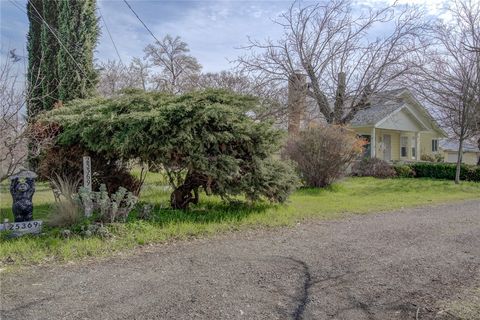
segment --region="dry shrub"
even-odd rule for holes
[[[285,147],[284,154],[296,163],[302,177],[306,185],[310,187],[324,187],[329,185],[344,175],[347,168],[350,164],[362,154],[365,140],[358,138],[355,132],[347,128],[340,126],[326,125],[307,129],[299,133],[298,135],[290,139]]]
[[[52,212],[48,221],[48,225],[55,227],[66,227],[74,225],[82,220],[83,214],[80,204],[76,195],[80,182],[79,180],[72,179],[56,175],[54,178],[50,179],[51,186],[55,195],[55,202],[51,207]]]
[[[352,168],[352,175],[357,176],[368,176],[378,178],[391,178],[396,176],[396,172],[392,165],[385,161],[380,159],[374,158],[365,158],[355,164]]]

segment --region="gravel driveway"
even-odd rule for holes
[[[145,248],[132,256],[112,258],[106,261],[34,268],[20,276],[10,274],[3,277],[1,291],[1,319],[266,319],[455,319],[441,310],[442,302],[461,299],[462,292],[480,283],[480,200],[446,205],[408,209],[385,213],[352,216],[342,220],[326,222],[310,222],[290,228],[237,232],[206,239],[201,239]]]

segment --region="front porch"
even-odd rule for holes
[[[379,120],[375,120],[372,124],[354,127],[355,131],[369,141],[366,150],[365,156],[376,158],[387,161],[420,161],[423,155],[427,155],[432,156],[438,152],[438,139],[445,135],[441,130],[434,127],[434,123],[430,121],[421,110],[416,110],[404,104],[403,106],[390,113],[386,116]]]
[[[422,149],[421,144],[421,132],[383,129],[372,127],[374,128],[356,128],[356,132],[369,142],[366,146],[365,151],[365,156],[380,159],[387,161],[420,161]]]

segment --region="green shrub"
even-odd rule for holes
[[[452,163],[434,163],[421,162],[405,165],[412,169],[415,173],[415,176],[421,178],[421,177],[439,179],[454,180],[456,172],[456,164]],[[480,166],[475,166],[462,164],[461,167],[460,179],[466,181],[471,181],[480,182]]]
[[[423,177],[439,179],[446,179],[451,180],[455,179],[455,175],[456,169],[455,165],[444,163],[440,164],[432,163],[424,163],[418,162],[420,163],[413,163],[409,165],[415,172],[417,177]]]
[[[463,167],[462,165],[461,178],[462,179],[463,179],[467,181],[471,181],[480,182],[480,166],[464,165]]]
[[[246,112],[255,109],[259,102],[255,98],[220,90],[207,90],[177,96],[163,93],[131,91],[114,98],[99,98],[71,101],[61,108],[51,110],[40,120],[43,125],[58,127],[57,146],[65,151],[77,145],[88,154],[102,157],[91,163],[103,163],[109,168],[115,165],[136,161],[161,168],[166,174],[173,191],[170,199],[171,207],[177,209],[187,209],[190,203],[198,204],[201,189],[208,195],[214,194],[226,198],[242,194],[250,198],[260,198],[282,202],[293,191],[298,179],[292,167],[272,158],[281,146],[283,132],[268,122],[255,122]],[[100,183],[111,183],[107,180],[111,175],[111,171],[102,172],[93,167]]]
[[[397,177],[402,178],[414,178],[416,175],[415,171],[409,166],[407,165],[396,165],[392,168],[395,170],[396,174]]]
[[[391,178],[396,176],[396,172],[390,164],[386,161],[375,158],[365,158],[360,161],[354,164],[352,168],[352,175],[357,176],[364,176],[364,177],[368,176],[378,178]]]

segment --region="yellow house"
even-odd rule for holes
[[[459,145],[457,141],[449,140],[445,140],[440,142],[439,148],[443,153],[444,158],[444,162],[453,163],[457,163],[458,155]],[[479,148],[472,144],[465,142],[463,146],[462,162],[466,164],[475,165],[479,164],[480,152]]]
[[[447,137],[446,132],[440,128],[438,124],[423,105],[413,95],[407,88],[391,91],[373,99],[369,108],[359,111],[350,123],[351,127],[360,135],[369,141],[366,151],[369,156],[387,161],[420,161],[423,154],[433,156],[441,151],[439,147],[439,140]]]

